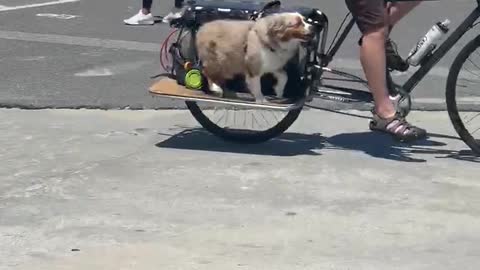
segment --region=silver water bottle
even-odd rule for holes
[[[438,42],[447,34],[449,30],[448,26],[450,25],[450,20],[446,19],[442,22],[437,22],[427,33],[423,38],[419,40],[414,48],[410,52],[407,58],[407,62],[413,66],[418,66],[421,62],[423,58],[435,49]]]

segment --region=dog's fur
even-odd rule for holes
[[[302,15],[298,13],[279,13],[263,17],[255,21],[217,20],[204,24],[197,33],[196,46],[203,68],[203,72],[208,81],[210,91],[221,94],[225,82],[239,75],[245,76],[249,91],[253,94],[257,102],[264,102],[264,97],[261,90],[261,83],[260,78],[267,73],[272,73],[276,78],[277,82],[274,88],[277,97],[282,97],[287,79],[287,75],[283,69],[287,62],[296,54],[301,42],[307,40],[311,34],[311,25],[306,23]]]

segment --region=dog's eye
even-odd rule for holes
[[[288,25],[290,26],[288,27],[297,28],[302,26],[302,22],[292,22]]]
[[[297,17],[294,21],[289,22],[288,26],[291,27],[297,28],[302,26],[303,24],[303,22],[301,18]]]

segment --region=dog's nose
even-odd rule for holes
[[[312,33],[313,31],[313,26],[311,24],[307,23],[306,22],[304,28],[307,33]]]

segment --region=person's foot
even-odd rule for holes
[[[153,25],[154,23],[154,19],[151,13],[145,14],[144,14],[141,9],[138,13],[128,19],[124,20],[124,23],[128,25]]]
[[[386,54],[387,67],[392,70],[395,70],[403,72],[408,70],[409,66],[408,62],[406,61],[399,55],[396,44],[390,39],[388,39],[385,44]]]
[[[162,22],[165,23],[169,24],[171,21],[179,18],[182,17],[183,13],[181,8],[174,8],[170,13],[163,17]]]
[[[404,142],[411,142],[416,140],[423,139],[427,137],[427,131],[424,129],[415,126],[411,124],[405,119],[396,114],[392,117],[384,118],[373,112],[373,118],[370,123],[370,129],[374,131],[378,131],[383,132],[389,134],[399,141]]]

